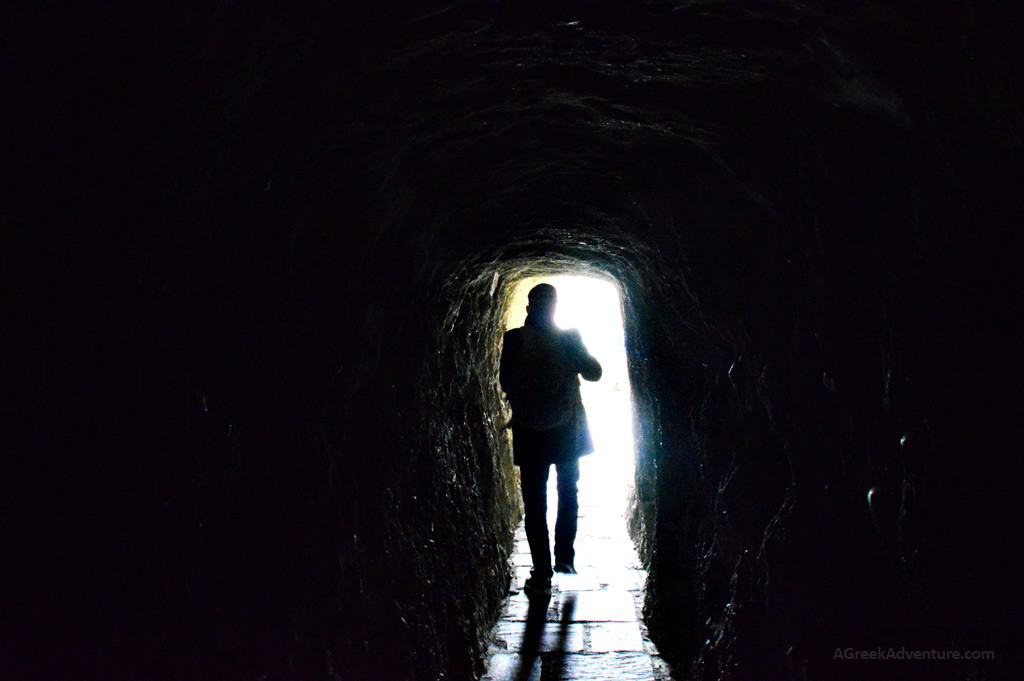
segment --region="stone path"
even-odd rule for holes
[[[551,598],[528,599],[521,588],[530,571],[531,559],[522,523],[516,533],[516,545],[512,560],[515,571],[513,589],[506,601],[503,613],[492,632],[485,681],[553,681],[557,679],[596,681],[671,681],[668,668],[649,639],[640,617],[646,573],[641,569],[636,552],[626,533],[624,519],[601,509],[616,505],[581,505],[578,534],[575,545],[577,575],[555,574]],[[549,530],[554,528],[556,496],[553,471],[549,490]]]

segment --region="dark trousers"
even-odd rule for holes
[[[534,567],[533,573],[543,577],[552,575],[552,567],[547,520],[547,484],[551,463],[528,463],[520,465],[521,489],[524,503],[525,529]],[[572,458],[567,461],[555,464],[557,477],[558,503],[554,549],[555,561],[573,564],[575,552],[573,546],[577,530],[579,463],[578,459]]]

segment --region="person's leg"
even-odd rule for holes
[[[529,463],[520,465],[521,488],[524,505],[525,529],[533,563],[533,575],[543,578],[549,578],[552,573],[550,544],[546,519],[547,510],[546,493],[550,464]]]
[[[556,464],[558,496],[558,506],[555,530],[555,543],[554,548],[555,562],[573,566],[575,553],[574,548],[574,541],[577,533],[578,513],[578,496],[579,462],[578,458],[571,458],[564,462]]]

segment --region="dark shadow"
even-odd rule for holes
[[[556,681],[567,677],[565,667],[567,652],[568,631],[575,610],[576,596],[575,592],[569,592],[563,600],[562,614],[560,620],[558,637],[555,649],[550,651],[551,669],[550,675],[545,675],[545,679]]]
[[[527,621],[519,651],[519,667],[514,677],[515,681],[528,681],[540,652],[546,621],[547,610],[551,597],[550,593],[542,595],[528,595],[529,603]]]

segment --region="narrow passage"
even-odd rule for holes
[[[580,508],[575,561],[577,575],[555,574],[550,598],[528,598],[521,588],[530,572],[531,558],[523,524],[517,529],[513,557],[514,583],[502,615],[491,634],[486,681],[550,679],[668,681],[668,668],[647,636],[640,617],[646,576],[627,532],[625,515],[633,478],[634,458],[631,403],[623,333],[622,308],[617,288],[610,281],[594,277],[565,275],[527,278],[517,284],[506,321],[506,329],[523,324],[527,291],[542,280],[555,286],[560,296],[555,321],[562,328],[578,328],[589,351],[601,362],[605,370],[601,382],[582,382],[581,390],[596,450],[581,459],[579,489]],[[556,477],[552,470],[548,488],[548,527],[554,528],[557,507]]]
[[[503,613],[492,633],[486,681],[537,680],[541,679],[669,681],[668,668],[649,639],[640,617],[646,573],[640,566],[635,549],[627,535],[624,521],[603,510],[598,500],[585,501],[581,498],[579,529],[576,545],[576,575],[555,574],[551,599],[535,598],[531,601],[520,589],[529,572],[531,561],[523,525],[517,529],[515,552],[512,557],[515,573],[514,593],[507,599]],[[555,514],[549,513],[549,526],[553,526]],[[556,494],[553,483],[548,494]]]

